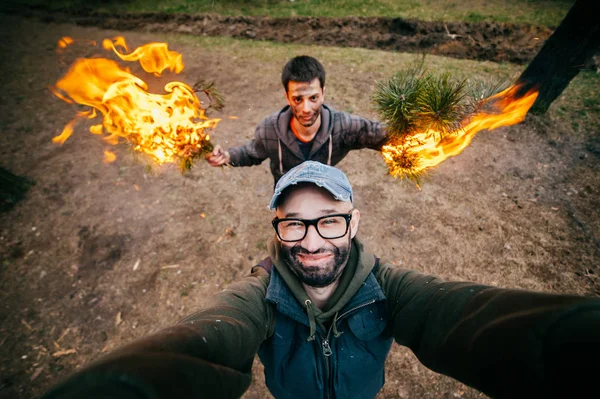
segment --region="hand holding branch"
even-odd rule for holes
[[[230,155],[228,151],[222,149],[221,145],[215,145],[213,151],[206,158],[209,164],[213,166],[221,166],[230,162]]]

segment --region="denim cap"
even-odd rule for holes
[[[276,209],[278,200],[283,191],[292,185],[295,185],[301,182],[312,183],[329,191],[336,200],[347,202],[353,202],[353,196],[351,184],[345,174],[340,170],[334,167],[315,161],[305,161],[305,162],[293,168],[283,175],[277,183],[275,187],[274,194],[268,208],[272,210]]]

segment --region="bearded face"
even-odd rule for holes
[[[298,241],[284,241],[278,236],[280,240],[280,256],[284,262],[301,281],[306,285],[314,287],[326,287],[337,281],[343,272],[349,259],[352,242],[358,228],[361,213],[349,202],[338,201],[324,188],[311,184],[299,183],[286,190],[276,211],[278,219],[289,218],[302,220],[327,219],[328,215],[352,214],[345,234],[337,238],[324,238],[317,230],[318,225],[312,225],[308,226],[302,239]]]
[[[349,258],[349,245],[338,247],[331,245],[327,245],[311,253],[300,245],[290,247],[282,245],[280,254],[283,260],[302,282],[313,287],[325,287],[333,283],[340,277]],[[323,256],[329,258],[326,263],[318,265],[313,265],[312,262],[305,260]]]

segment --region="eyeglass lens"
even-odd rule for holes
[[[331,216],[320,218],[315,225],[320,236],[327,239],[338,238],[346,234],[347,228],[347,219],[343,216]],[[289,241],[297,241],[303,239],[306,233],[307,225],[301,220],[283,220],[278,225],[278,232],[282,240]]]

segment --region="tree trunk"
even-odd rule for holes
[[[557,98],[589,60],[600,50],[600,11],[598,11],[598,0],[577,0],[557,29],[547,40],[542,48],[516,82],[524,84],[522,93],[532,88],[539,88],[539,95],[529,112],[536,114],[541,114],[545,113],[553,101]]]

